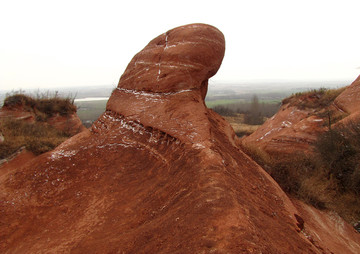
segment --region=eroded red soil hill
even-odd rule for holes
[[[329,125],[338,124],[355,119],[360,117],[360,105],[359,101],[360,95],[360,75],[356,80],[336,97],[324,105],[321,104],[322,96],[328,96],[328,94],[322,95],[315,92],[304,93],[302,96],[295,96],[295,102],[290,99],[283,104],[275,115],[266,121],[263,125],[250,135],[242,139],[242,143],[246,146],[251,147],[255,147],[268,153],[273,155],[286,154],[294,154],[298,152],[311,152],[311,145],[315,142],[318,135],[328,129]]]
[[[76,113],[72,113],[65,115],[55,114],[50,116],[45,120],[43,122],[44,124],[48,124],[52,126],[58,130],[65,132],[71,135],[74,135],[86,129],[85,127]],[[9,107],[3,106],[0,110],[0,119],[10,118],[28,122],[33,124],[36,120],[36,114],[32,111],[25,110],[23,106]]]
[[[335,103],[343,110],[350,114],[356,113],[356,112],[360,111],[360,76],[358,76],[358,78],[342,93],[335,99]]]
[[[310,238],[316,232],[313,227],[307,229],[307,219],[263,169],[256,164],[236,146],[235,135],[229,123],[204,105],[208,79],[219,69],[224,54],[225,42],[222,33],[214,27],[202,24],[192,24],[171,30],[153,40],[133,58],[108,102],[107,109],[90,130],[76,135],[51,152],[42,155],[2,178],[0,183],[1,211],[0,252],[5,253],[332,253],[355,253],[360,247],[360,237],[352,230],[348,238],[352,245],[339,243],[341,248],[326,247]],[[327,240],[339,242],[337,228]]]

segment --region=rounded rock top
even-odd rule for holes
[[[203,86],[207,85],[207,80],[214,75],[219,69],[224,56],[225,48],[225,40],[223,34],[215,27],[205,24],[190,24],[172,29],[167,32],[160,35],[148,43],[148,45],[137,54],[133,58],[119,81],[118,88],[123,89],[160,93],[165,93],[178,92],[184,90],[194,90],[198,89],[207,90]]]

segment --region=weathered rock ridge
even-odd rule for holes
[[[310,96],[306,94],[297,98],[298,102],[294,105],[288,102],[284,103],[276,114],[250,135],[242,139],[242,143],[246,146],[255,147],[273,155],[277,155],[301,153],[307,153],[312,151],[311,146],[316,140],[318,135],[328,129],[329,125],[329,113],[331,116],[330,124],[340,124],[347,121],[353,120],[360,117],[360,75],[355,81],[342,92],[328,105],[324,107],[303,107],[302,104],[306,103],[310,104],[320,99],[315,95]]]
[[[165,33],[152,40],[147,46],[134,57],[120,79],[118,87],[113,93],[107,104],[107,110],[118,113],[130,120],[138,121],[147,126],[151,126],[179,139],[184,142],[199,143],[208,141],[210,137],[210,126],[204,101],[207,91],[208,79],[216,73],[220,66],[225,52],[225,42],[224,37],[220,31],[213,27],[195,24],[184,27],[176,28]]]
[[[133,58],[120,80],[107,105],[107,109],[90,130],[76,135],[51,152],[42,155],[23,166],[0,176],[0,209],[1,215],[0,252],[5,253],[329,253],[355,253],[360,247],[360,239],[351,227],[341,222],[332,222],[340,229],[329,236],[319,229],[315,221],[307,226],[307,218],[302,215],[312,216],[312,211],[307,211],[305,205],[299,204],[295,206],[268,174],[237,147],[234,133],[229,123],[204,105],[208,79],[219,69],[224,54],[225,42],[222,33],[211,25],[193,24],[171,30],[153,40]]]
[[[360,110],[360,74],[355,81],[343,92],[335,99],[335,103],[343,110],[349,114],[353,114],[359,112]]]

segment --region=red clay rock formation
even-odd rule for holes
[[[133,121],[139,121],[146,126],[151,126],[185,142],[200,143],[208,141],[210,136],[210,126],[204,101],[207,91],[208,79],[216,73],[219,68],[223,58],[225,49],[225,43],[223,35],[215,27],[195,25],[177,28],[169,31],[152,40],[149,44],[132,59],[120,80],[118,87],[113,93],[107,104],[107,110],[118,113]]]
[[[46,121],[48,124],[59,130],[65,132],[70,134],[68,135],[74,135],[83,131],[87,129],[86,128],[82,123],[79,117],[76,113],[75,113],[64,116],[58,114],[51,117]]]
[[[355,121],[359,121],[360,117],[360,76],[358,76],[358,78],[342,93],[336,98],[334,102],[337,106],[341,110],[350,115],[340,121],[339,120],[339,124],[343,123],[345,124],[350,121],[354,122]]]
[[[360,117],[360,75],[353,83],[337,96],[331,104],[324,107],[306,107],[301,105],[315,103],[320,98],[315,94],[305,94],[296,99],[297,101],[295,104],[289,101],[282,105],[278,112],[273,117],[268,120],[252,134],[242,139],[242,144],[246,146],[252,146],[273,155],[284,154],[292,154],[300,152],[307,153],[313,151],[310,145],[315,142],[318,134],[328,129],[329,123],[328,114],[331,113],[331,124],[338,124]],[[336,123],[333,121],[344,118]]]
[[[36,120],[35,114],[33,112],[29,112],[25,110],[21,107],[12,108],[8,108],[3,106],[0,110],[0,119],[3,118],[9,118],[7,117],[13,118],[19,120],[25,121],[30,123],[34,123]]]
[[[354,228],[342,220],[342,218],[336,213],[329,211],[321,211],[304,203],[297,200],[292,200],[295,206],[301,214],[302,218],[306,218],[305,226],[302,232],[311,243],[315,246],[323,253],[357,253],[359,244],[359,234],[354,232]]]
[[[357,112],[360,111],[360,74],[355,81],[343,92],[335,99],[335,104],[348,114],[352,114]]]
[[[14,169],[22,166],[28,162],[36,157],[34,154],[26,150],[24,146],[15,153],[9,157],[5,159],[0,160],[0,177],[8,173]]]
[[[273,180],[254,162],[235,145],[235,134],[227,122],[204,105],[208,79],[217,72],[224,54],[225,44],[223,34],[214,27],[202,24],[193,24],[174,29],[154,39],[132,60],[108,102],[107,110],[94,124],[91,131],[83,132],[66,141],[54,151],[40,156],[26,165],[0,177],[1,219],[0,252],[5,253],[226,253],[349,253],[355,253],[360,247],[360,237],[353,232],[349,238],[351,245],[338,248],[327,247],[313,242],[309,237],[317,233],[307,226],[307,220]],[[330,239],[339,237],[335,229]]]
[[[312,115],[312,110],[299,109],[295,106],[283,105],[275,116],[269,119],[252,134],[242,139],[242,143],[246,146],[254,146],[259,149],[263,150],[270,154],[284,154],[298,152],[305,152],[310,150],[309,144],[313,143],[316,139],[317,133],[323,129],[324,119]]]

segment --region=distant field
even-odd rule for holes
[[[238,99],[221,99],[217,100],[206,100],[205,102],[207,106],[208,107],[210,108],[221,105],[225,105],[237,103],[242,101],[244,100]]]
[[[235,116],[224,116],[225,120],[230,123],[236,134],[240,137],[245,135],[249,135],[255,131],[255,130],[261,126],[262,125],[253,125],[245,124],[244,121],[244,115],[242,114],[238,114]]]
[[[75,103],[78,108],[77,113],[82,122],[92,122],[94,121],[105,111],[107,100],[100,100],[98,101],[85,101],[75,102]]]
[[[249,94],[249,97],[246,99],[242,98],[238,99],[227,99],[225,98],[221,99],[217,99],[205,100],[207,107],[212,108],[216,106],[223,105],[239,104],[243,104],[250,103],[252,98]],[[265,98],[263,99],[259,99],[259,103],[272,104],[277,104],[281,102],[283,98]]]
[[[78,108],[77,114],[83,122],[93,122],[105,111],[107,100],[91,100],[89,101],[75,101],[75,103]],[[226,98],[226,95],[220,99],[211,98],[211,99],[205,101],[207,107],[212,108],[218,106],[223,105],[236,108],[239,104],[246,108],[251,99],[251,94],[247,99],[242,98],[234,99]],[[277,98],[273,98],[259,99],[259,103],[271,103],[275,104],[281,101]]]
[[[316,87],[322,85],[318,83],[297,83],[289,84],[280,82],[279,84],[274,83],[274,84],[263,83],[244,85],[224,85],[215,87],[215,86],[210,87],[205,102],[208,108],[213,108],[222,105],[234,110],[240,109],[244,111],[248,110],[252,99],[254,95],[257,95],[261,107],[266,109],[275,107],[286,97],[296,92],[308,90],[311,87]],[[107,100],[94,100],[92,101],[75,101],[75,103],[78,107],[78,115],[83,122],[94,122],[105,110]],[[88,89],[86,90],[82,89],[71,91],[65,91],[62,93],[68,93],[77,94],[76,98],[95,97],[106,97],[110,96],[111,92],[114,87],[101,87]],[[335,83],[330,85],[334,87]],[[324,83],[322,86],[328,86]]]

